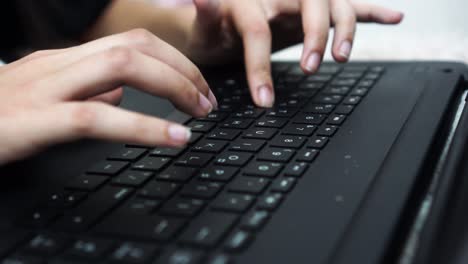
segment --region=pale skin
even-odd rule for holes
[[[337,62],[346,62],[350,55],[357,21],[395,24],[401,21],[402,13],[372,5],[340,0],[194,0],[194,6],[177,9],[162,9],[146,3],[132,0],[116,0],[83,36],[84,45],[63,49],[39,51],[0,68],[0,96],[7,99],[0,106],[0,134],[3,138],[0,150],[0,165],[27,157],[51,145],[84,138],[94,138],[159,146],[182,146],[189,140],[190,131],[181,125],[157,118],[121,109],[116,107],[122,96],[122,85],[130,85],[153,95],[169,99],[178,109],[196,117],[204,116],[217,107],[217,102],[207,83],[195,64],[222,63],[233,61],[244,54],[248,81],[253,100],[259,106],[270,107],[274,100],[274,90],[270,73],[270,52],[304,41],[304,49],[300,63],[305,73],[312,74],[318,69],[326,46],[330,26],[335,26],[332,53]]]

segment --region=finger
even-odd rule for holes
[[[347,0],[332,0],[330,3],[331,14],[332,20],[335,26],[335,31],[333,43],[332,48],[332,54],[336,61],[341,62],[346,62],[349,58],[351,51],[355,33],[356,23],[356,16],[353,8]]]
[[[118,88],[116,89],[111,91],[103,94],[92,97],[87,100],[91,101],[95,101],[107,103],[112,105],[116,105],[116,106],[120,104],[123,94],[123,88]]]
[[[166,64],[144,54],[125,47],[116,47],[100,53],[91,55],[75,63],[32,84],[26,88],[32,91],[40,91],[44,101],[52,97],[55,101],[82,100],[110,91],[123,84],[127,84],[152,94],[168,98],[182,111],[198,117],[207,115],[213,108],[209,100],[184,76]]]
[[[404,16],[402,12],[397,11],[376,5],[365,3],[354,2],[352,4],[354,8],[357,18],[359,22],[372,22],[384,24],[397,24],[401,22]]]
[[[220,27],[221,18],[221,13],[220,4],[219,0],[193,0],[194,5],[197,11],[195,23],[197,29],[203,29],[199,33],[203,34],[204,33],[209,33],[216,32]]]
[[[271,78],[270,59],[271,54],[272,38],[269,26],[264,11],[257,1],[253,1],[245,0],[237,1],[230,6],[234,24],[243,39],[244,50],[244,54],[248,80],[250,89],[254,102],[261,107],[271,107],[274,102],[274,98],[273,83]]]
[[[305,38],[304,41],[304,48],[301,61],[301,65],[304,71],[309,73],[313,73],[317,71],[321,62],[327,43],[330,24],[328,0],[302,0],[301,4],[302,20]]]

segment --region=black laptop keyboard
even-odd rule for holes
[[[277,97],[275,105],[272,109],[255,108],[252,103],[243,74],[218,76],[210,84],[218,95],[220,109],[203,118],[187,120],[186,125],[192,128],[193,135],[190,144],[182,149],[149,147],[129,145],[88,169],[85,173],[72,180],[63,191],[50,194],[33,211],[18,219],[18,225],[30,231],[31,235],[13,250],[7,260],[27,260],[39,262],[2,262],[7,263],[39,263],[43,260],[90,262],[143,263],[233,263],[236,255],[245,250],[262,234],[262,229],[293,190],[309,167],[339,131],[341,126],[384,72],[383,66],[349,66],[323,65],[317,75],[305,76],[296,64],[282,63],[273,65]]]

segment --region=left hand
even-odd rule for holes
[[[328,38],[330,26],[334,26],[335,31],[332,49],[332,55],[337,62],[346,62],[349,58],[354,38],[356,22],[374,22],[384,24],[397,24],[404,18],[402,13],[374,5],[361,3],[353,3],[347,0],[193,0],[197,10],[197,15],[185,50],[187,55],[196,62],[202,64],[218,63],[235,60],[244,53],[248,82],[253,99],[256,104],[263,107],[272,107],[274,100],[274,93],[270,67],[270,57],[272,52],[304,41],[304,48],[300,64],[305,73],[313,73],[317,71],[321,62]]]

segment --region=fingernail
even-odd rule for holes
[[[199,104],[202,109],[209,113],[210,112],[212,111],[213,107],[212,103],[206,98],[203,94],[199,93]]]
[[[185,142],[189,141],[191,136],[191,130],[183,126],[175,124],[171,124],[168,129],[168,133],[170,138],[175,141],[181,142]]]
[[[261,107],[271,107],[273,104],[273,97],[271,92],[269,88],[265,85],[260,87],[258,93]]]
[[[214,110],[217,110],[218,108],[218,103],[216,98],[212,91],[210,89],[208,98],[211,103],[212,103]]]
[[[318,68],[321,60],[321,57],[319,53],[315,52],[309,56],[309,57],[306,62],[306,70],[310,71],[308,72],[313,72],[317,71]]]
[[[351,50],[351,43],[349,41],[345,40],[346,41],[343,41],[339,49],[339,55],[347,59],[349,58]]]

